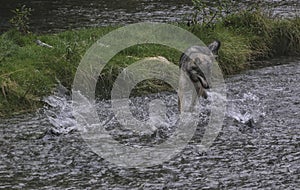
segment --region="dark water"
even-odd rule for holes
[[[83,1],[79,0],[69,0],[65,1],[49,0],[33,0],[24,2],[20,0],[13,1],[7,0],[1,0],[0,11],[0,18],[3,26],[7,25],[6,21],[11,17],[10,9],[11,11],[20,4],[24,4],[28,7],[32,7],[35,10],[32,15],[31,25],[34,30],[41,31],[48,31],[68,29],[97,26],[113,25],[118,24],[133,23],[145,21],[154,21],[161,22],[172,21],[174,22],[182,18],[184,14],[190,11],[191,2],[187,0],[178,1],[174,0],[87,0]]]
[[[226,79],[228,100],[226,118],[221,132],[208,151],[200,153],[197,152],[196,147],[201,141],[201,123],[207,122],[206,112],[199,118],[200,124],[193,138],[185,149],[172,159],[160,165],[142,169],[130,169],[118,167],[103,159],[93,152],[81,137],[76,128],[76,123],[71,114],[69,97],[59,93],[45,99],[52,106],[31,115],[25,115],[0,121],[0,189],[161,189],[293,189],[299,188],[300,162],[300,59],[294,59],[290,60],[273,60],[277,63],[288,63],[288,64],[264,68],[256,70],[251,70],[243,74],[233,76]],[[168,112],[167,116],[169,120],[173,121],[178,113],[177,108],[176,95],[172,93],[163,93],[132,99],[136,106],[134,110],[142,117],[147,117],[147,104],[152,98],[159,98],[166,102]],[[157,137],[153,142],[149,136],[147,142],[125,130],[118,129],[118,124],[108,123],[107,130],[120,132],[112,135],[119,136],[118,140],[124,144],[147,143],[156,143],[166,138],[172,131],[172,125],[160,128],[162,136]],[[98,102],[100,112],[108,108],[108,102]],[[101,113],[103,117],[107,116],[107,112]]]
[[[68,0],[64,1],[56,0],[0,0],[0,32],[8,29],[9,25],[8,21],[12,16],[11,10],[24,4],[34,9],[30,21],[31,30],[37,32],[51,32],[77,28],[109,25],[135,23],[144,21],[165,22],[172,22],[187,21],[187,16],[192,12],[192,4],[190,0],[183,0],[179,1],[175,0],[84,0]],[[300,6],[298,0],[289,0],[287,1],[277,1],[281,5],[275,8],[276,9],[271,8],[273,13],[287,17],[292,16],[299,15]],[[263,2],[273,2],[272,0],[266,0]],[[244,3],[246,1],[240,1]]]

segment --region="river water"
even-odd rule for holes
[[[187,22],[188,18],[192,11],[192,5],[191,0],[117,0],[69,0],[65,1],[57,0],[29,0],[25,1],[21,0],[0,0],[0,32],[9,29],[9,20],[13,15],[11,11],[20,6],[25,5],[34,9],[34,11],[30,17],[30,22],[31,30],[35,32],[54,32],[69,29],[88,27],[112,25],[120,25],[147,21],[158,22]],[[299,15],[300,5],[298,0],[287,0],[283,1],[275,1],[281,5],[271,9],[274,14],[286,17],[291,17]],[[267,3],[274,2],[273,0],[263,0],[262,2]],[[238,1],[243,4],[248,2],[246,1]],[[261,7],[264,5],[258,5]]]
[[[174,157],[160,165],[140,169],[119,167],[102,158],[92,151],[82,137],[76,127],[76,122],[72,116],[70,105],[71,101],[64,88],[60,87],[54,95],[44,98],[49,105],[34,114],[23,115],[13,118],[0,120],[0,189],[222,189],[299,189],[300,162],[300,59],[284,59],[272,60],[272,62],[280,65],[253,70],[226,78],[227,92],[227,110],[222,129],[212,146],[206,152],[198,152],[196,148],[201,141],[202,135],[202,125],[207,122],[209,113],[205,111],[199,118],[199,123],[194,136],[186,147]],[[111,131],[118,141],[127,145],[148,143],[152,144],[159,143],[167,139],[174,130],[170,124],[161,127],[158,137],[151,136],[140,138],[129,130],[122,130],[116,122],[106,112],[102,113],[101,110],[109,109],[109,102],[99,100],[97,104],[99,113],[107,123],[107,130]],[[176,116],[178,116],[176,94],[169,92],[133,98],[133,105],[139,117],[149,117],[147,104],[155,97],[165,102],[167,109],[167,117],[171,123],[176,120]]]

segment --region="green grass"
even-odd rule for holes
[[[55,34],[38,35],[34,34],[23,35],[15,30],[8,31],[0,36],[0,116],[5,116],[13,114],[26,112],[35,110],[42,105],[42,98],[52,93],[53,89],[59,80],[66,88],[71,88],[74,76],[78,65],[86,50],[102,36],[118,27],[102,27],[100,28],[94,28],[68,31]],[[189,27],[180,23],[179,26],[193,33],[207,44],[215,39],[219,39],[222,43],[219,56],[219,62],[224,74],[231,74],[239,72],[248,68],[250,62],[256,60],[261,60],[283,55],[300,55],[300,18],[288,19],[271,19],[259,12],[243,12],[231,15],[219,21],[211,28],[203,27],[198,25]],[[181,52],[161,45],[149,44],[144,44],[131,47],[119,52],[109,63],[105,68],[97,85],[97,96],[103,98],[108,98],[114,81],[121,70],[130,64],[146,57],[163,56],[177,65]],[[133,91],[133,95],[170,90],[170,87],[161,81],[153,80],[148,80],[140,83]],[[36,38],[53,46],[53,49],[37,46],[35,43]]]
[[[0,36],[0,103],[0,116],[16,113],[32,111],[41,106],[41,98],[50,94],[57,83],[58,79],[66,87],[70,88],[78,65],[84,53],[99,37],[114,29],[114,27],[107,27],[100,29],[89,29],[77,31],[68,31],[57,34],[51,34],[38,36],[33,34],[23,35],[17,31],[13,30],[6,32]],[[53,49],[42,47],[35,44],[36,38],[49,44],[53,45]]]

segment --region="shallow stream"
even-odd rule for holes
[[[211,147],[206,152],[198,152],[196,148],[201,141],[203,131],[201,126],[207,121],[209,112],[205,110],[199,118],[199,125],[193,137],[185,148],[173,158],[159,165],[147,168],[137,169],[131,169],[119,167],[102,158],[92,151],[82,138],[72,114],[70,97],[66,94],[62,86],[55,95],[45,98],[49,105],[34,114],[23,115],[13,118],[0,120],[0,189],[165,189],[218,189],[222,188],[231,189],[296,189],[300,187],[300,83],[300,59],[278,59],[272,61],[280,65],[248,71],[238,75],[231,76],[226,79],[227,91],[227,110],[225,120],[221,131]],[[175,93],[161,93],[132,99],[132,110],[137,117],[142,119],[149,118],[149,102],[154,99],[160,99],[165,103],[167,111],[166,117],[167,122],[159,127],[156,136],[140,136],[120,127],[109,111],[110,105],[108,101],[97,101],[98,109],[101,120],[105,122],[106,128],[119,142],[129,146],[135,144],[143,146],[162,142],[170,136],[174,130],[172,126],[176,121],[178,115],[177,106],[177,97]]]

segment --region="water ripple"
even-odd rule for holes
[[[300,117],[299,102],[300,88],[299,84],[300,72],[299,60],[289,61],[290,64],[253,70],[226,79],[228,91],[228,110],[222,131],[209,150],[201,153],[197,153],[197,145],[201,140],[203,132],[202,126],[206,123],[209,110],[203,110],[203,115],[199,116],[200,123],[194,136],[186,148],[172,159],[160,165],[148,168],[138,169],[129,169],[116,167],[92,152],[76,130],[72,113],[69,107],[70,100],[63,93],[59,93],[45,99],[49,104],[46,110],[40,110],[37,114],[24,115],[0,121],[0,145],[1,149],[0,160],[0,189],[130,189],[258,189],[297,189],[299,185],[300,163],[300,125]],[[167,112],[166,126],[161,126],[161,136],[151,136],[135,134],[121,128],[113,117],[109,101],[99,101],[97,105],[100,118],[108,121],[106,128],[119,141],[129,145],[137,145],[144,146],[163,142],[173,131],[174,123],[178,114],[176,97],[175,93],[161,93],[132,99],[133,112],[137,118],[143,120],[149,119],[149,102],[157,97],[165,101]],[[55,129],[58,134],[47,133],[50,129]],[[252,120],[252,125],[246,122]]]

